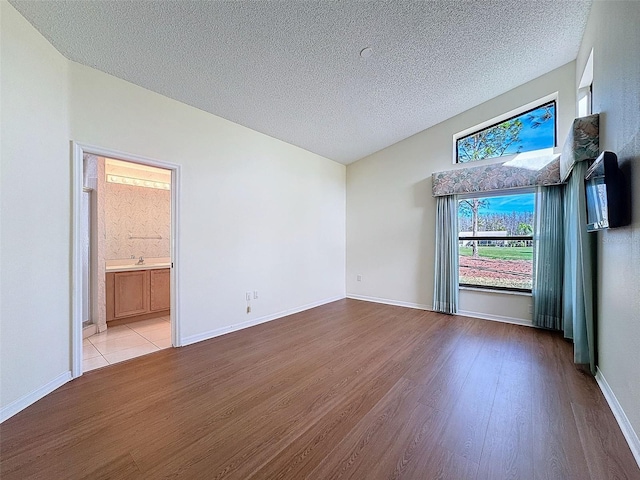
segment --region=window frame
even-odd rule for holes
[[[593,80],[593,74],[594,50],[592,48],[583,70],[579,85],[578,84],[576,107],[576,113],[578,117],[590,115],[593,113],[593,98],[592,94]],[[585,106],[585,111],[581,111],[582,109],[581,101],[586,99]]]
[[[452,140],[452,162],[454,165],[461,166],[477,165],[485,163],[498,163],[514,157],[519,154],[512,154],[478,160],[467,162],[458,162],[458,140],[462,139],[515,118],[530,112],[536,109],[553,102],[555,107],[554,126],[554,143],[553,147],[546,147],[545,150],[558,147],[558,92],[554,93],[543,97],[485,121],[454,134]],[[538,150],[532,150],[526,152],[536,151]]]
[[[525,194],[534,194],[533,218],[535,225],[535,220],[537,200],[535,196],[537,193],[535,187],[526,187],[522,188],[485,192],[478,192],[457,196],[458,202],[475,198],[480,199],[520,195]],[[485,291],[496,291],[508,293],[531,294],[533,288],[524,288],[482,285],[463,283],[460,280],[460,265],[458,265],[458,289],[475,289]],[[463,241],[474,241],[492,240],[507,241],[511,240],[520,241],[531,241],[531,248],[534,249],[535,237],[535,231],[530,235],[490,236],[479,237],[469,236],[460,236],[460,229],[458,232],[458,245]],[[533,282],[533,259],[532,257],[532,284]],[[458,250],[458,258],[460,258],[460,253]]]

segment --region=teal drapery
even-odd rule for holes
[[[457,313],[458,303],[458,223],[457,219],[458,209],[458,203],[455,195],[437,197],[436,202],[435,255],[435,269],[433,309],[439,312],[451,314]]]
[[[558,330],[563,328],[562,322],[563,308],[562,300],[563,294],[564,250],[564,208],[563,201],[564,185],[539,187],[537,194],[537,203],[535,211],[534,246],[534,279],[532,292],[533,300],[533,322],[534,326]]]
[[[563,329],[565,337],[573,339],[574,345],[574,362],[580,364],[589,364],[591,371],[595,376],[596,354],[596,326],[594,296],[596,253],[595,234],[588,233],[586,229],[586,205],[584,178],[588,165],[587,161],[575,163],[565,190],[565,245],[563,307]]]

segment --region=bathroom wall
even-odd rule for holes
[[[170,257],[170,249],[171,202],[169,190],[164,190],[105,182],[106,198],[105,216],[106,222],[106,260],[127,259],[132,255],[136,257]],[[159,239],[142,239],[129,237],[162,237]]]

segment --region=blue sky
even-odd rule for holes
[[[543,108],[539,108],[522,117],[523,127],[520,133],[520,141],[516,144],[512,145],[505,153],[516,153],[519,146],[522,152],[552,147],[554,146],[554,119],[549,119],[536,128],[531,128],[532,119],[528,118],[530,114],[539,117],[544,110]],[[554,115],[555,117],[555,108]]]
[[[492,197],[487,199],[488,206],[481,210],[481,213],[487,214],[492,213],[509,213],[513,211],[520,212],[533,211],[535,200],[535,194],[529,194],[513,195],[502,197]]]
[[[551,103],[551,110],[552,118],[548,119],[535,128],[532,127],[533,121],[541,118],[546,109],[542,106],[530,112],[516,117],[523,123],[522,128],[519,134],[519,141],[509,146],[505,151],[503,155],[509,155],[554,147],[555,139],[555,105]],[[457,140],[464,145],[468,141],[473,143],[474,134]],[[464,155],[464,153],[459,153],[460,157],[460,162],[464,163],[471,160]],[[490,131],[495,127],[489,127],[482,131]],[[493,158],[493,156],[489,156],[485,158]]]
[[[485,198],[487,205],[480,209],[480,216],[496,213],[527,212],[534,211],[535,196],[534,192],[529,194],[524,194]]]

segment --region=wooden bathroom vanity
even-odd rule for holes
[[[140,268],[106,272],[106,314],[108,325],[114,325],[168,315],[170,311],[170,268],[151,268],[140,265]]]

